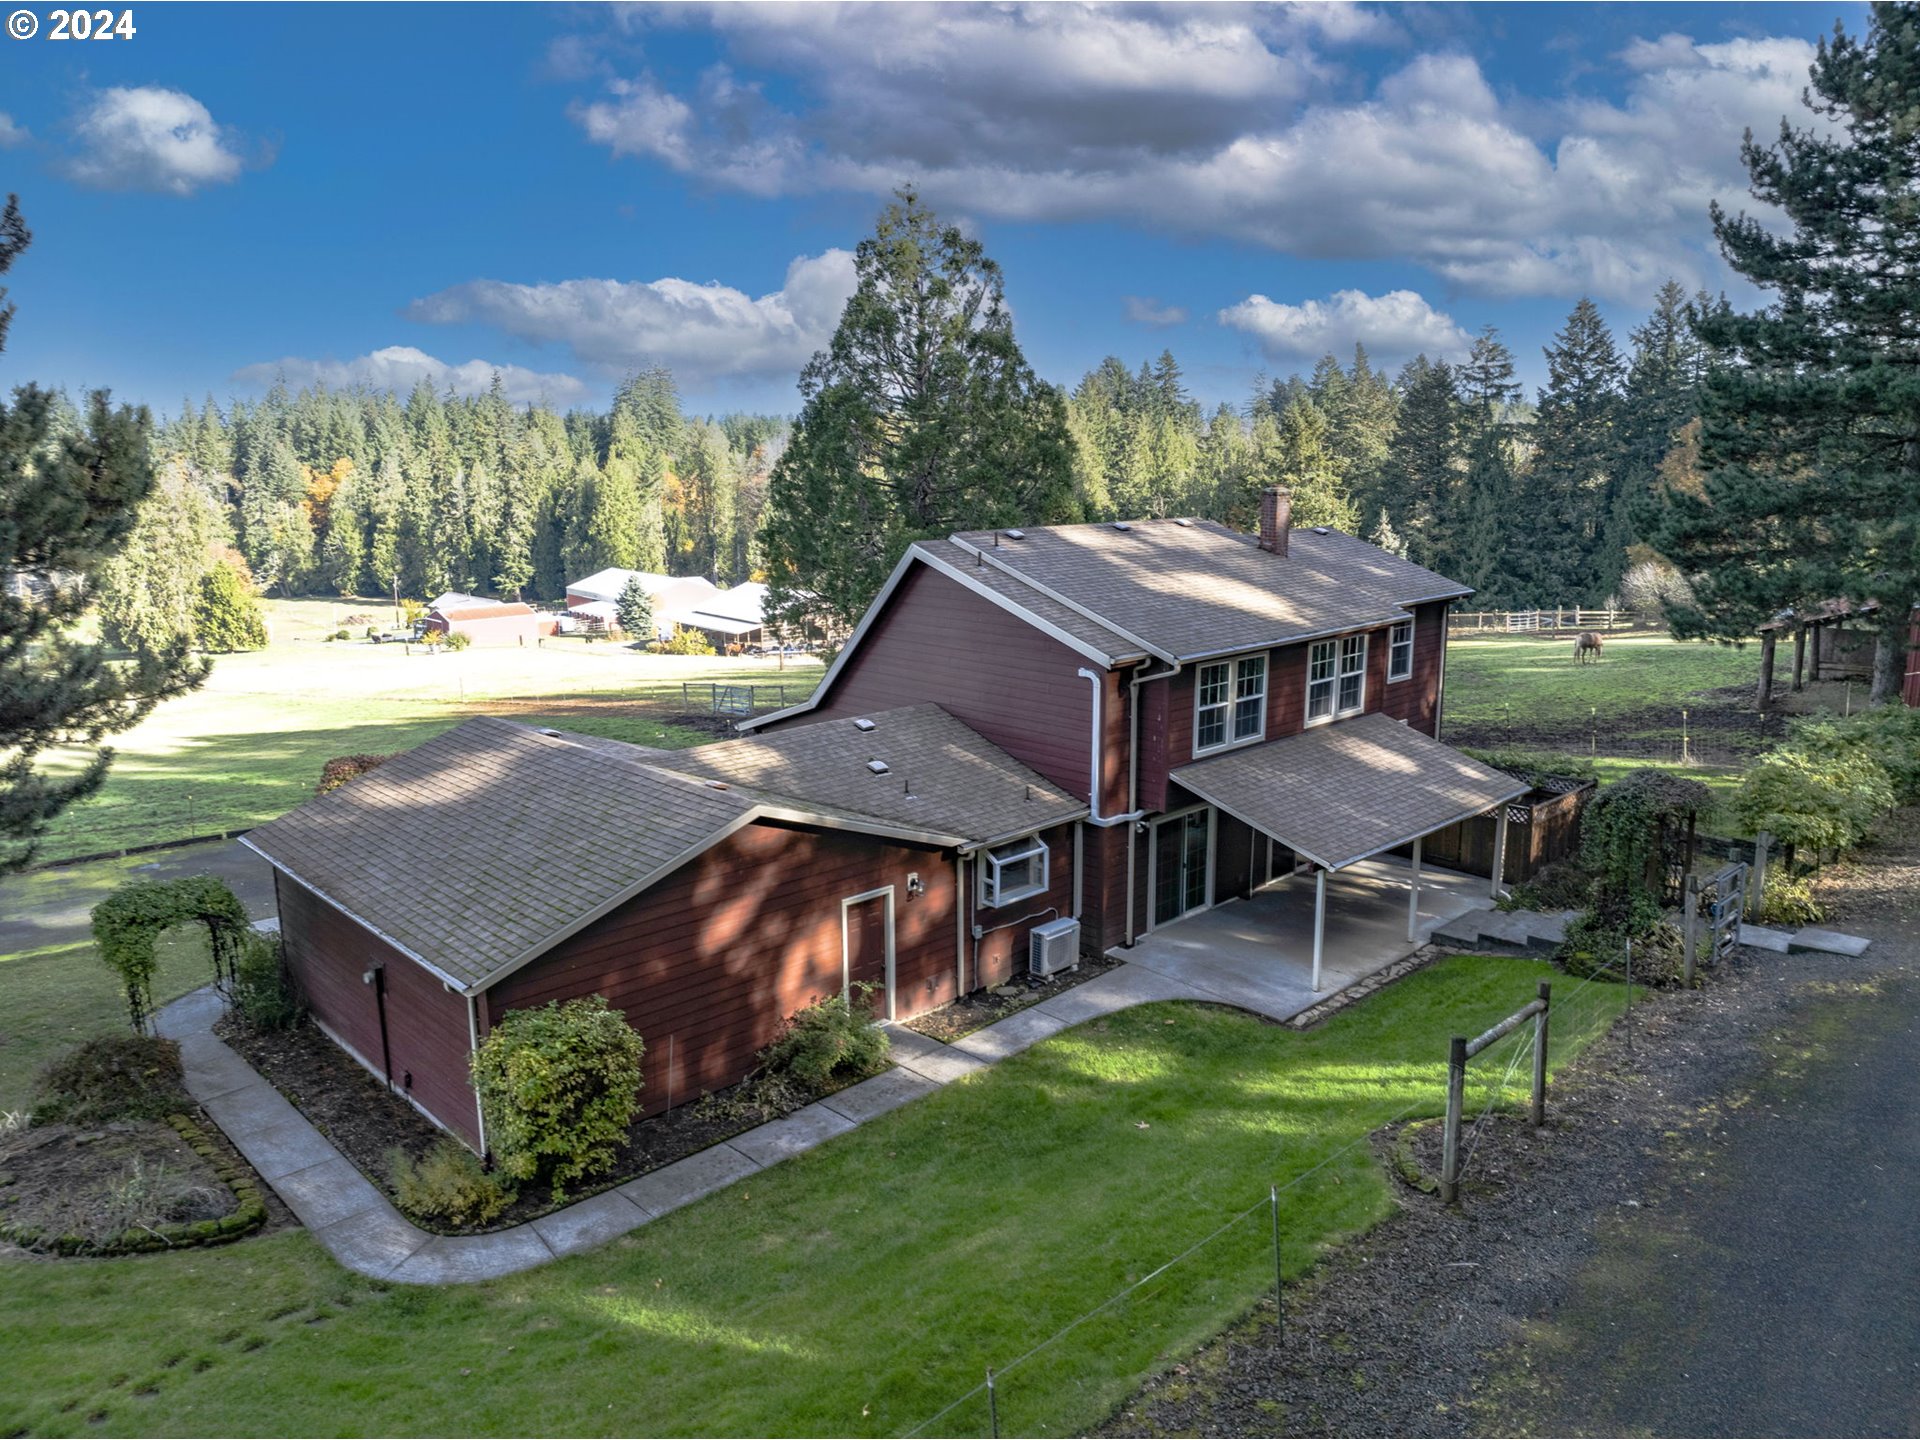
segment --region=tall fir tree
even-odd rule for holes
[[[1406,544],[1410,558],[1421,565],[1437,565],[1451,506],[1462,468],[1460,403],[1455,372],[1451,364],[1419,355],[1405,367],[1399,381],[1400,398],[1392,439],[1381,464],[1377,500]]]
[[[1920,335],[1912,320],[1920,311],[1920,209],[1914,204],[1920,137],[1913,97],[1920,94],[1920,12],[1906,5],[1874,4],[1863,39],[1849,36],[1841,24],[1817,52],[1806,97],[1824,125],[1800,127],[1784,117],[1777,139],[1764,146],[1749,135],[1741,151],[1754,196],[1787,221],[1713,210],[1714,229],[1729,265],[1772,298],[1762,309],[1742,313],[1723,300],[1701,317],[1698,329],[1713,361],[1700,393],[1702,485],[1698,493],[1668,485],[1647,517],[1647,539],[1691,581],[1694,598],[1668,601],[1668,617],[1679,634],[1741,640],[1776,612],[1842,597],[1876,601],[1878,634],[1870,701],[1890,701],[1898,695],[1911,606],[1920,600]]]
[[[1072,456],[1061,393],[1033,375],[1015,340],[1000,270],[977,241],[937,218],[910,189],[901,191],[856,252],[857,287],[826,350],[816,354],[801,375],[803,409],[791,443],[773,474],[763,546],[769,566],[772,612],[790,623],[809,613],[852,626],[906,546],[916,539],[956,530],[1054,521],[1068,516],[1073,506]]]
[[[1595,303],[1582,297],[1545,353],[1549,379],[1539,398],[1534,430],[1535,455],[1526,478],[1517,544],[1510,553],[1524,563],[1521,578],[1535,604],[1600,604],[1618,580],[1618,566],[1606,553],[1620,461],[1623,365],[1611,332]]]

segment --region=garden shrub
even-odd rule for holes
[[[371,771],[393,757],[389,754],[356,754],[337,757],[326,762],[315,790],[315,795],[324,795],[352,780]]]
[[[1762,923],[1788,929],[1821,923],[1826,917],[1823,909],[1814,898],[1811,878],[1793,877],[1780,870],[1774,870],[1768,877],[1761,912]]]
[[[663,654],[693,656],[711,656],[715,654],[714,649],[701,632],[676,624],[671,635],[660,647]]]
[[[418,1162],[397,1147],[388,1154],[388,1173],[399,1208],[411,1218],[461,1227],[484,1225],[499,1216],[516,1199],[516,1191],[505,1179],[486,1170],[478,1156],[454,1139],[442,1138]]]
[[[864,1077],[885,1068],[891,1044],[884,1030],[870,1023],[865,1013],[872,984],[857,984],[857,1007],[844,996],[835,996],[805,1007],[788,1018],[779,1037],[760,1055],[761,1065],[771,1073],[788,1075],[814,1091],[826,1089],[839,1077]]]
[[[351,632],[345,628],[340,628],[334,632],[331,638],[334,641],[347,641],[351,639]]]
[[[470,635],[460,632],[447,632],[444,637],[442,642],[449,651],[463,651],[471,645],[472,640]]]
[[[49,1063],[38,1077],[32,1115],[34,1125],[57,1123],[95,1125],[118,1120],[160,1120],[191,1105],[184,1087],[178,1044],[172,1040],[136,1034],[109,1034],[90,1039]]]
[[[304,1008],[285,964],[280,938],[250,931],[243,941],[235,961],[231,998],[233,1014],[246,1027],[257,1032],[280,1031],[291,1028],[300,1018]]]
[[[1749,833],[1768,832],[1779,842],[1814,852],[1847,849],[1864,839],[1876,819],[1895,805],[1894,789],[1885,769],[1864,750],[1822,745],[1808,750],[1789,743],[1752,767],[1730,803],[1732,815]]]
[[[532,1009],[508,1011],[474,1053],[471,1068],[495,1156],[505,1174],[517,1180],[550,1179],[555,1199],[563,1198],[565,1184],[612,1166],[638,1109],[644,1041],[622,1014],[597,995]]]
[[[1582,814],[1580,864],[1596,877],[1602,902],[1617,902],[1654,888],[1661,857],[1657,851],[1663,826],[1670,832],[1684,827],[1689,815],[1708,808],[1713,800],[1707,785],[1654,769],[1639,769],[1597,790]]]
[[[1684,939],[1679,928],[1666,920],[1658,905],[1643,895],[1626,901],[1597,906],[1571,921],[1555,957],[1568,975],[1576,977],[1602,976],[1620,983],[1626,979],[1626,944],[1632,941],[1632,974],[1634,983],[1660,987],[1681,982],[1684,972]]]
[[[1585,908],[1592,903],[1594,892],[1594,876],[1580,864],[1577,856],[1570,856],[1543,866],[1530,879],[1513,885],[1508,896],[1497,903],[1497,909],[1550,911]]]

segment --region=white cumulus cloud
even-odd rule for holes
[[[1152,328],[1170,328],[1185,323],[1189,317],[1189,312],[1185,307],[1161,302],[1153,297],[1128,295],[1123,298],[1126,318],[1131,322]]]
[[[77,114],[71,124],[77,147],[67,162],[68,175],[80,183],[104,189],[147,190],[185,196],[207,185],[232,182],[242,172],[243,158],[233,146],[233,136],[217,124],[203,103],[180,91],[156,86],[100,90]]]
[[[488,391],[494,374],[500,375],[507,398],[515,403],[546,401],[562,407],[586,398],[590,388],[579,379],[565,373],[541,373],[520,366],[492,363],[477,359],[457,364],[446,362],[411,346],[389,346],[346,361],[292,357],[246,366],[232,374],[236,383],[267,386],[279,378],[295,388],[320,384],[332,388],[363,387],[407,393],[424,378],[436,389],[475,395]]]
[[[851,192],[884,196],[909,179],[936,205],[985,217],[1056,223],[1111,219],[1177,233],[1230,239],[1304,257],[1412,261],[1458,288],[1498,295],[1587,293],[1641,301],[1669,274],[1694,285],[1723,277],[1706,218],[1709,201],[1750,206],[1738,150],[1743,129],[1771,135],[1783,115],[1819,126],[1800,101],[1814,47],[1798,38],[1755,37],[1708,44],[1677,33],[1633,42],[1611,60],[1618,98],[1497,94],[1471,56],[1446,50],[1417,54],[1361,91],[1323,52],[1388,39],[1394,22],[1361,7],[1245,11],[1208,6],[740,4],[626,12],[628,27],[705,24],[719,37],[723,58],[690,85],[614,75],[571,112],[591,141],[715,186],[761,196]]]
[[[1295,361],[1350,353],[1355,343],[1364,344],[1375,357],[1398,359],[1424,353],[1436,359],[1464,353],[1472,343],[1469,336],[1449,315],[1435,310],[1419,293],[1402,289],[1373,297],[1355,288],[1336,292],[1325,300],[1311,299],[1298,304],[1281,303],[1259,293],[1218,313],[1219,322],[1252,336],[1269,359]]]
[[[832,248],[818,256],[796,258],[788,267],[782,289],[755,297],[730,285],[673,278],[644,281],[581,279],[534,284],[481,280],[464,283],[415,301],[405,312],[413,320],[442,324],[481,323],[529,343],[562,345],[582,362],[609,374],[656,362],[668,366],[685,381],[695,384],[718,378],[793,375],[827,343],[856,284],[852,252]]]
[[[10,148],[24,143],[31,137],[26,127],[15,122],[10,115],[0,111],[0,149]]]

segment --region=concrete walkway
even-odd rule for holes
[[[894,1068],[790,1114],[585,1200],[518,1226],[482,1235],[442,1237],[416,1227],[279,1092],[211,1032],[224,1003],[210,986],[163,1007],[158,1032],[179,1041],[188,1089],[264,1179],[341,1265],[371,1277],[417,1284],[469,1283],[495,1278],[588,1250],[969,1075],[1084,1021],[1148,1002],[1179,999],[1235,1004],[1276,1018],[1271,997],[1256,990],[1202,989],[1142,966],[1126,965],[947,1045],[896,1025],[890,1027]]]

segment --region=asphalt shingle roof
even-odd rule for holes
[[[1326,868],[1338,869],[1524,794],[1528,786],[1380,713],[1316,727],[1283,739],[1210,758],[1171,772],[1171,779],[1189,791],[1272,836]]]
[[[933,703],[859,716],[873,723],[866,731],[851,717],[780,728],[761,736],[692,748],[655,761],[697,776],[722,780],[755,794],[850,819],[939,834],[961,844],[987,843],[1082,817],[1088,808]],[[870,760],[887,765],[883,775],[868,769]]]
[[[1344,533],[1294,526],[1285,557],[1262,550],[1253,538],[1211,521],[1139,520],[1122,529],[1110,523],[1028,528],[1018,540],[991,531],[962,533],[952,538],[965,561],[1006,568],[1032,592],[1047,591],[1058,608],[1140,641],[1159,653],[1181,661],[1402,619],[1413,603],[1470,594],[1470,589]]]
[[[912,548],[917,552],[947,565],[962,568],[969,580],[1004,597],[1038,619],[1090,647],[1110,664],[1123,660],[1146,658],[1139,643],[1088,617],[999,568],[982,562],[981,558],[949,540],[918,541]],[[985,546],[991,549],[990,533]]]
[[[644,757],[584,746],[510,721],[474,718],[248,834],[246,842],[271,861],[448,978],[468,987],[479,983],[719,837],[754,809],[750,798],[650,766]],[[586,832],[598,843],[561,847],[559,842]]]

